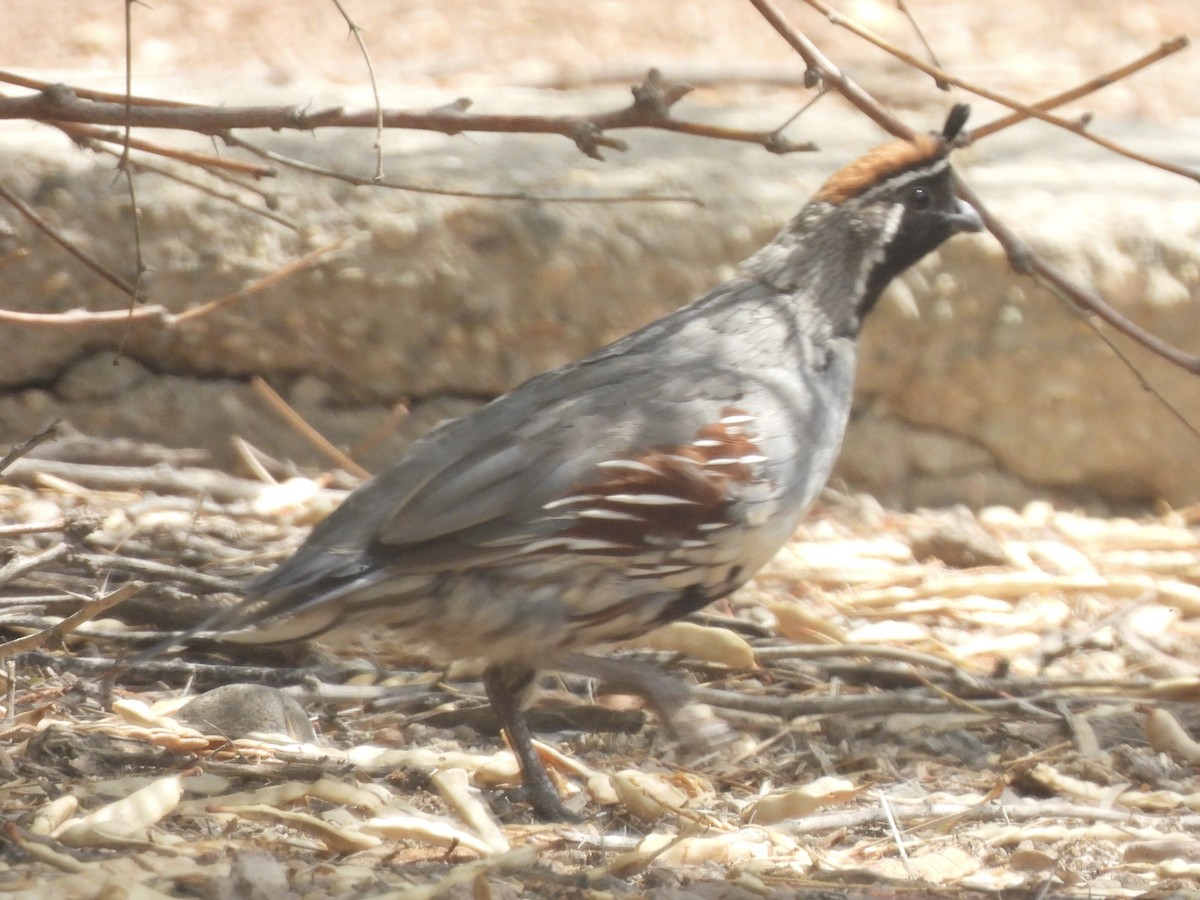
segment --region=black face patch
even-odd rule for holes
[[[860,315],[864,315],[874,304],[882,291],[890,281],[939,246],[960,229],[961,216],[959,202],[954,193],[951,176],[948,169],[934,175],[913,180],[879,196],[873,202],[902,209],[900,221],[884,248],[881,258],[869,274]]]

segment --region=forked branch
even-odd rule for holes
[[[1034,253],[1012,230],[990,213],[968,185],[960,183],[960,194],[979,211],[988,230],[1003,246],[1014,270],[1030,276],[1079,308],[1097,316],[1119,331],[1156,354],[1190,372],[1200,374],[1200,356],[1184,352],[1148,332],[1117,311],[1096,292],[1075,282]],[[864,114],[894,136],[910,139],[914,134],[913,129],[887,110],[864,89],[845,74],[801,32],[790,24],[772,0],[749,0],[763,17],[800,56],[812,74],[839,93]],[[1019,114],[1060,123],[1046,111],[1054,105],[1082,95],[1076,92],[1069,92],[1032,106],[1005,98],[999,102],[1018,109]],[[1159,49],[1158,59],[1187,44],[1184,38],[1183,43],[1173,49]],[[911,63],[924,71],[933,68],[915,58]],[[819,9],[829,10],[827,6],[814,0],[805,0]],[[960,83],[939,69],[938,76],[944,75],[953,83]],[[1200,180],[1200,176],[1188,171],[1188,176]],[[1105,83],[1096,78],[1092,83],[1101,86]],[[1131,71],[1144,67],[1133,64]],[[839,18],[839,25],[847,21]]]
[[[635,128],[665,130],[697,136],[758,144],[775,153],[815,150],[813,143],[786,141],[775,130],[760,132],[721,127],[674,118],[670,108],[691,90],[689,86],[666,81],[653,69],[643,83],[633,88],[634,101],[622,108],[586,115],[550,116],[469,113],[472,102],[467,97],[432,109],[352,109],[340,106],[312,109],[295,106],[237,107],[173,104],[141,98],[116,97],[0,72],[0,81],[36,88],[37,93],[19,97],[0,96],[0,119],[25,119],[53,124],[66,123],[171,129],[222,137],[237,131],[257,129],[310,131],[323,128],[377,128],[381,121],[384,128],[436,131],[448,135],[476,132],[559,134],[573,141],[587,155],[598,159],[602,149],[626,150],[626,143],[607,132]]]

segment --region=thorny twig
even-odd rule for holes
[[[179,566],[152,560],[120,555],[113,553],[97,553],[77,552],[73,558],[78,564],[98,572],[106,572],[116,569],[132,572],[142,577],[158,581],[175,580],[207,591],[236,592],[244,585],[236,580],[207,574],[188,566]]]
[[[1031,251],[1028,245],[989,212],[975,193],[959,179],[959,194],[978,210],[987,228],[1003,246],[1014,269],[1023,274],[1031,275],[1041,284],[1049,286],[1072,303],[1096,314],[1122,333],[1189,372],[1200,373],[1200,356],[1185,353],[1146,331],[1118,312],[1093,291],[1075,283]],[[772,27],[796,50],[808,67],[862,112],[891,134],[910,139],[914,133],[913,129],[886,110],[868,93],[833,64],[806,36],[791,25],[771,0],[749,0]],[[1009,99],[996,97],[997,101],[1038,118],[1055,119],[1049,114]],[[1167,407],[1172,406],[1161,393],[1155,390],[1156,399]],[[818,8],[829,9],[819,0],[805,0]],[[915,60],[918,69],[926,65]]]
[[[80,262],[88,269],[129,297],[134,297],[138,294],[136,286],[117,275],[86,253],[48,222],[23,200],[11,191],[4,184],[0,182],[0,198],[14,208],[19,214]],[[127,315],[124,310],[121,315]]]
[[[73,548],[69,543],[59,543],[31,556],[20,556],[11,560],[0,567],[0,588],[13,580],[54,562],[69,554]]]
[[[214,171],[225,171],[257,178],[273,178],[278,174],[273,168],[242,160],[226,158],[167,146],[159,143],[131,137],[127,143],[130,148]],[[95,126],[55,121],[54,126],[78,142],[88,139],[119,144],[125,143],[120,134]]]
[[[58,435],[59,428],[62,422],[61,418],[55,418],[45,427],[25,440],[14,446],[0,459],[0,475],[16,461],[44,442],[55,439]]]
[[[226,135],[225,140],[228,144],[290,169],[347,183],[356,186],[368,186],[406,191],[434,196],[470,198],[498,201],[522,201],[613,204],[627,202],[677,202],[703,205],[694,196],[650,193],[646,194],[613,196],[601,195],[553,195],[535,194],[524,191],[495,192],[431,187],[386,179],[378,180],[339,171],[287,156],[258,146],[235,135]]]
[[[251,387],[271,408],[274,412],[329,460],[351,474],[364,479],[370,477],[370,473],[334,445],[309,424],[260,376],[254,376],[251,380]]]
[[[941,69],[941,63],[914,16],[910,10],[904,0],[896,0],[896,7],[906,19],[925,51],[932,65]],[[951,84],[941,80],[934,80],[939,90],[947,91],[951,90]]]
[[[977,209],[987,228],[1005,250],[1011,266],[1019,273],[1029,275],[1040,285],[1067,302],[1099,317],[1119,331],[1156,354],[1189,372],[1200,373],[1200,356],[1186,353],[1148,331],[1121,314],[1090,288],[1075,282],[1045,260],[1033,253],[1027,244],[991,213],[972,189],[959,178],[958,187],[960,195]],[[1167,405],[1165,399],[1155,390],[1157,398]]]
[[[232,193],[225,193],[198,180],[140,159],[127,159],[122,165],[132,169],[134,173],[145,172],[158,175],[186,186],[219,200],[229,203],[255,215],[261,216],[294,232],[300,232],[298,225],[268,208],[261,208],[246,201]],[[89,139],[82,138],[83,146],[97,153],[119,155],[113,150]],[[250,187],[246,185],[238,185],[244,189]]]
[[[319,260],[341,248],[346,242],[346,238],[341,238],[317,248],[244,287],[223,296],[184,311],[171,318],[173,323],[183,322],[208,315],[224,307],[259,293],[315,265]]]
[[[109,594],[86,603],[78,610],[58,623],[46,629],[0,644],[0,661],[16,654],[38,649],[53,641],[59,642],[80,625],[104,613],[138,593],[146,586],[143,582],[131,581]]]
[[[162,305],[144,305],[131,311],[126,309],[105,311],[73,310],[61,313],[33,313],[0,309],[0,323],[66,328],[90,328],[98,326],[121,325],[128,323],[146,323],[159,328],[173,328],[184,322],[211,314],[224,307],[257,294],[314,265],[323,257],[337,250],[345,243],[345,239],[340,239],[309,252],[274,271],[233,292],[175,314]],[[0,197],[4,196],[4,188],[0,184]]]
[[[471,116],[467,99],[424,112],[382,110],[367,49],[357,26],[337,3],[367,59],[376,101],[370,124],[362,113],[335,108],[315,111],[281,107],[222,109],[137,97],[131,91],[129,2],[126,6],[126,86],[122,95],[76,89],[0,72],[0,79],[40,91],[32,97],[0,98],[0,118],[18,114],[45,118],[73,136],[121,143],[121,167],[130,177],[130,148],[163,153],[170,149],[131,138],[133,125],[185,128],[214,135],[280,163],[357,184],[373,183],[398,189],[421,190],[417,185],[382,182],[378,166],[375,179],[361,179],[263,151],[229,133],[230,128],[242,126],[312,128],[337,125],[426,128],[452,134],[470,130],[557,133],[570,137],[586,153],[598,157],[600,147],[623,148],[625,144],[605,135],[606,130],[630,127],[662,128],[710,137],[753,141],[775,152],[812,148],[782,139],[779,131],[751,133],[673,119],[669,110],[690,91],[690,86],[665,81],[654,69],[634,91],[634,102],[626,108],[590,116]],[[1015,113],[975,130],[971,136],[981,138],[1030,117],[1046,120],[1137,160],[1199,180],[1200,173],[1137,154],[1088,133],[1085,125],[1053,117],[1048,110],[1126,76],[1185,47],[1186,37],[1169,41],[1140,59],[1047,100],[1028,105],[960,79],[914,57],[836,12],[822,0],[805,0],[830,19],[945,84],[953,84],[1015,109]],[[1033,255],[1022,241],[989,214],[965,185],[961,192],[978,207],[1017,270],[1027,273],[1058,296],[1097,315],[1155,353],[1192,372],[1200,372],[1200,357],[1181,352],[1128,320],[1090,290],[1074,284],[1047,263]],[[892,134],[911,135],[911,131],[844,75],[801,34],[792,30],[769,0],[751,0],[761,13],[806,61],[811,79],[832,86]],[[87,256],[1,185],[0,196],[94,271],[137,300],[143,268],[138,243],[137,281],[131,285]],[[8,320],[83,327],[107,321],[112,316],[70,313],[47,320],[30,314],[11,314]],[[131,303],[124,322],[127,328],[139,319],[171,322],[169,314],[155,306],[136,311]],[[691,198],[654,196],[633,198],[563,197],[568,201],[611,202],[618,200],[695,200]],[[107,121],[123,125],[124,136],[113,136],[79,121]],[[525,192],[498,194],[434,190],[438,193],[527,200]],[[184,154],[185,160],[212,167],[230,165],[215,157]],[[1147,386],[1180,420],[1184,419],[1153,387]],[[271,168],[251,167],[254,175],[273,174]],[[202,309],[185,312],[176,321],[202,314]],[[136,199],[130,188],[136,223]],[[902,0],[897,6],[908,16]]]
[[[220,502],[252,501],[261,495],[264,484],[239,478],[219,471],[192,467],[99,465],[43,459],[29,460],[17,460],[10,469],[6,480],[16,484],[37,484],[43,476],[62,479],[97,491],[149,491],[190,496],[201,495]],[[0,569],[0,585],[3,581],[4,569]]]
[[[468,113],[472,101],[462,98],[450,104],[426,110],[382,109],[383,127],[434,131],[450,135],[474,132],[557,134],[570,139],[589,157],[601,158],[601,149],[626,150],[625,142],[608,135],[609,131],[634,128],[666,130],[699,136],[758,144],[777,154],[815,149],[812,144],[781,140],[775,132],[751,132],[676,119],[670,113],[670,107],[687,93],[686,87],[664,82],[653,71],[642,85],[634,88],[635,100],[626,107],[588,115],[551,116]],[[308,110],[297,106],[247,107],[177,106],[89,99],[69,85],[52,83],[31,96],[0,98],[0,118],[173,129],[224,137],[236,129],[261,129],[310,131],[322,128],[374,128],[379,118],[375,110],[354,110],[339,106]],[[0,81],[11,81],[9,73],[0,72]]]
[[[1190,43],[1186,37],[1178,37],[1163,43],[1156,49],[1131,62],[1097,76],[1073,88],[1032,104],[1032,108],[1049,111],[1115,83],[1187,47]],[[973,142],[1027,120],[1031,116],[1021,111],[1016,111],[991,122],[971,129],[970,135]]]
[[[374,176],[374,181],[382,181],[385,176],[383,166],[383,109],[374,68],[361,28],[349,15],[340,0],[331,0],[344,19],[362,54],[368,71],[376,113],[376,137],[373,145],[376,153],[376,168]]]
[[[118,164],[118,170],[124,174],[129,197],[134,243],[134,268],[135,272],[134,291],[130,298],[128,310],[132,313],[136,304],[143,302],[144,298],[142,288],[146,269],[144,259],[139,210],[134,177],[129,165],[130,142],[132,127],[127,121],[123,130],[122,150]],[[125,100],[124,105],[127,116],[132,108],[128,98],[132,95],[133,64],[132,59],[132,10],[135,0],[126,0],[125,5],[124,30],[125,42]],[[128,323],[126,329],[122,334],[120,345],[122,350],[128,335]]]
[[[940,85],[945,84],[957,87],[1016,111],[1026,118],[1035,118],[1071,132],[1112,152],[1151,166],[1200,182],[1200,172],[1190,168],[1155,159],[1133,151],[1089,131],[1085,124],[1064,119],[1054,115],[1038,104],[1027,104],[951,74],[912,55],[890,43],[859,24],[835,11],[821,0],[803,0],[826,17],[833,23],[843,27],[910,66],[931,76]],[[1178,37],[1160,48],[1162,54],[1159,58],[1181,50],[1188,45],[1187,37]]]

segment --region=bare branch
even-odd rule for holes
[[[270,406],[272,410],[325,457],[348,473],[364,479],[369,478],[371,473],[356,463],[315,429],[292,407],[260,376],[254,376],[250,383],[255,392]]]
[[[148,323],[161,328],[169,328],[192,319],[210,314],[232,303],[248,298],[313,265],[318,259],[339,248],[345,243],[345,239],[340,239],[308,253],[236,291],[174,315],[160,304],[144,305],[131,310],[127,309],[102,311],[75,310],[59,313],[32,313],[0,309],[0,322],[18,325],[88,329],[101,326]]]
[[[1039,284],[1056,294],[1093,313],[1118,330],[1161,357],[1194,374],[1200,374],[1200,356],[1187,353],[1147,331],[1118,312],[1093,291],[1075,283],[1060,271],[1039,257],[1034,256],[1032,272]]]
[[[135,270],[134,293],[130,300],[132,312],[133,304],[141,303],[145,299],[142,293],[143,280],[146,269],[144,261],[139,209],[133,174],[129,166],[131,127],[127,124],[124,129],[122,143],[122,151],[119,157],[118,168],[125,176],[130,203],[134,244]],[[132,94],[132,10],[135,0],[126,0],[124,25],[125,31],[125,99],[124,103],[127,114],[131,108],[129,98]],[[122,336],[122,346],[127,335]]]
[[[39,445],[47,441],[55,439],[58,435],[58,431],[62,422],[61,418],[56,418],[45,427],[30,437],[10,449],[0,460],[0,474],[7,469],[17,460],[26,455]]]
[[[77,96],[83,99],[102,102],[170,108],[194,108],[196,104],[165,99],[141,97],[127,93],[115,93],[99,91],[83,88],[72,88]],[[55,84],[4,70],[0,70],[0,83],[6,83],[31,89],[37,91],[46,91]]]
[[[904,0],[896,0],[897,8],[907,20],[926,53],[932,65],[939,68],[943,67],[941,63],[916,19],[908,7]],[[945,81],[937,80],[935,83],[939,90],[947,91],[951,90],[951,85]]]
[[[1068,305],[1119,360],[1122,364],[1138,381],[1143,390],[1152,396],[1187,430],[1200,441],[1200,429],[1143,374],[1110,335],[1103,330],[1090,312],[1075,305],[1069,296],[1058,290],[1044,279],[1039,279],[1039,283],[1061,301]]]
[[[31,556],[19,556],[6,562],[0,568],[0,588],[12,581],[53,562],[69,554],[73,549],[71,545],[66,543],[57,543],[42,551]],[[12,470],[15,474],[23,466],[28,465],[32,462],[39,464],[43,461],[18,460]]]
[[[1186,48],[1189,44],[1188,37],[1180,36],[1163,43],[1156,49],[1129,63],[1098,76],[1074,88],[1033,104],[1033,109],[1050,110],[1094,92],[1119,81],[1157,62]],[[1026,120],[1030,117],[1025,112],[1015,112],[971,130],[971,140],[976,141]]]
[[[958,193],[978,210],[987,228],[1005,249],[1011,266],[1020,273],[1029,275],[1067,298],[1071,303],[1094,313],[1122,333],[1163,358],[1193,373],[1200,372],[1200,357],[1186,353],[1154,336],[1119,313],[1091,289],[1073,282],[1048,263],[1036,256],[1024,241],[988,212],[976,194],[959,179]],[[812,72],[839,92],[858,109],[894,136],[908,138],[913,136],[914,130],[886,110],[869,94],[828,60],[807,37],[791,26],[771,0],[749,0],[776,30],[800,55]],[[1046,118],[1047,114],[1034,110],[1035,118]],[[1021,103],[1022,111],[1033,109]],[[805,0],[813,5],[821,0]],[[913,62],[920,68],[924,64]]]
[[[173,317],[169,310],[158,304],[146,304],[131,310],[127,309],[94,311],[82,309],[77,309],[59,313],[37,313],[0,309],[0,323],[15,325],[53,327],[71,329],[89,329],[102,326],[123,325],[128,321],[135,323],[149,322],[159,327],[171,325]]]
[[[886,110],[869,94],[855,82],[849,78],[802,33],[792,27],[772,0],[749,0],[752,4],[776,31],[801,57],[807,66],[806,83],[826,83],[844,97],[861,112],[890,134],[898,137],[911,138],[915,133],[907,124]]]
[[[782,141],[775,132],[751,132],[674,119],[669,107],[687,91],[674,92],[678,86],[654,81],[653,75],[635,90],[635,102],[624,108],[588,115],[560,116],[469,114],[470,101],[464,98],[447,105],[427,110],[384,109],[381,113],[384,127],[434,131],[450,135],[472,132],[558,134],[571,140],[586,154],[599,159],[601,149],[625,150],[627,144],[604,133],[612,130],[646,128],[757,144],[777,154],[815,149],[811,144]],[[224,137],[236,129],[313,130],[320,128],[375,128],[381,115],[374,110],[359,110],[336,107],[309,110],[297,106],[247,107],[171,106],[88,99],[69,85],[48,85],[37,94],[21,97],[0,97],[0,119],[29,119],[57,125],[61,122],[173,129]]]
[[[234,292],[189,309],[173,317],[173,325],[208,315],[224,307],[259,293],[311,267],[321,258],[341,248],[348,239],[342,238],[318,248],[288,263],[271,273]]]
[[[1117,330],[1161,357],[1190,372],[1200,374],[1200,357],[1182,351],[1142,328],[1109,305],[1102,297],[1087,287],[1075,283],[1053,266],[1033,253],[1026,243],[992,215],[973,189],[959,179],[957,186],[958,193],[978,211],[988,229],[1003,247],[1014,270],[1029,275],[1042,286],[1074,305],[1095,314]]]
[[[130,204],[135,266],[134,293],[130,298],[128,312],[132,313],[137,304],[144,302],[143,286],[146,269],[144,258],[139,205],[137,201],[134,173],[130,165],[130,141],[132,137],[132,128],[127,124],[123,130],[122,147],[117,166],[119,172],[124,173]],[[132,10],[135,0],[125,0],[124,32],[125,44],[125,107],[127,114],[131,107],[129,98],[132,94]],[[123,354],[132,324],[128,318],[119,341],[114,362]]]
[[[43,476],[56,477],[100,491],[132,490],[205,497],[219,503],[252,501],[261,494],[263,484],[214,470],[188,466],[172,467],[159,464],[140,466],[88,464],[37,458],[25,458],[13,464],[6,479],[13,484],[39,485]],[[9,563],[0,568],[0,585],[25,572],[26,568],[14,574],[9,567],[15,563]],[[42,554],[64,554],[70,549],[69,545],[57,544]]]
[[[272,151],[230,134],[226,140],[230,145],[242,149],[285,167],[320,177],[332,178],[356,186],[369,186],[406,191],[434,196],[461,197],[499,201],[524,201],[610,204],[628,202],[678,202],[704,206],[700,200],[689,195],[646,194],[610,196],[582,195],[555,195],[533,194],[525,191],[495,192],[430,187],[422,185],[385,179],[380,181],[321,166]]]
[[[265,218],[293,231],[300,231],[298,225],[268,208],[264,208],[252,204],[234,194],[223,192],[198,180],[138,158],[125,162],[135,173],[144,171],[166,178]],[[89,139],[81,139],[83,146],[97,153],[120,155],[115,151]],[[254,191],[268,203],[272,202],[261,191]],[[252,186],[238,183],[238,187],[251,191]]]
[[[5,659],[19,653],[37,649],[52,641],[59,642],[83,623],[104,613],[133,596],[144,588],[145,584],[139,581],[131,581],[109,594],[86,603],[77,611],[60,622],[46,629],[0,644],[0,659]]]
[[[379,181],[384,179],[382,142],[383,138],[383,110],[374,69],[369,52],[362,34],[362,29],[351,18],[339,0],[332,1],[344,19],[362,54],[368,70],[376,112],[376,138],[374,144],[376,155],[376,169],[374,180]]]
[[[34,226],[78,260],[87,268],[131,298],[137,295],[136,287],[109,270],[102,264],[87,254],[58,230],[39,215],[36,211],[8,189],[4,184],[0,182],[0,198],[7,202]]]
[[[807,4],[823,14],[834,24],[843,27],[910,66],[931,76],[938,85],[952,85],[1016,111],[1028,118],[1035,118],[1073,133],[1114,153],[1157,168],[1200,182],[1200,171],[1148,157],[1089,131],[1085,123],[1070,121],[1054,115],[1035,105],[1029,105],[982,86],[957,77],[936,66],[931,65],[899,48],[859,24],[835,11],[822,0],[803,0]],[[1188,44],[1186,37],[1175,38],[1179,50]],[[971,139],[976,139],[972,132]]]
[[[274,169],[245,161],[228,159],[208,154],[173,148],[160,144],[131,137],[127,143],[130,148],[210,170],[215,173],[225,171],[257,178],[273,178],[278,174]],[[125,141],[119,134],[98,127],[58,121],[51,123],[77,142],[93,140],[124,145]]]

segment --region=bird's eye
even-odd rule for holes
[[[909,207],[916,210],[924,210],[929,208],[932,202],[932,196],[928,188],[917,186],[911,189],[908,200]]]

